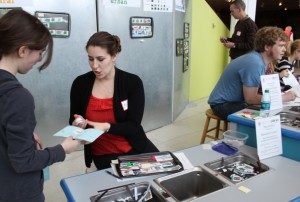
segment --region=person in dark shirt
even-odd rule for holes
[[[290,90],[292,87],[290,85],[286,85],[283,80],[284,77],[288,77],[289,75],[289,70],[290,66],[289,63],[285,62],[282,62],[275,65],[274,71],[278,73],[279,77],[280,84],[281,90],[281,92],[284,92]]]
[[[231,38],[221,37],[220,40],[223,44],[225,47],[230,49],[230,55],[231,59],[234,59],[240,56],[253,50],[254,48],[254,43],[255,33],[256,33],[258,29],[254,21],[246,14],[245,10],[246,6],[243,0],[236,0],[231,3],[230,8],[231,15],[236,19],[238,19],[238,21],[236,25],[235,26],[234,32]]]
[[[87,73],[79,76],[74,80],[71,90],[71,95],[70,124],[84,128],[88,125],[106,132],[90,144],[86,144],[84,148],[85,158],[85,163],[88,169],[93,161],[98,170],[110,167],[110,162],[119,156],[153,152],[159,151],[146,136],[142,126],[141,125],[144,109],[145,98],[142,80],[136,75],[123,71],[115,66],[118,55],[121,51],[121,46],[119,37],[103,31],[98,32],[91,36],[86,45],[86,49],[91,70]],[[78,119],[83,120],[78,123]]]
[[[34,100],[30,92],[17,80],[16,76],[18,73],[25,74],[31,70],[36,63],[43,62],[40,66],[39,70],[46,68],[50,63],[52,54],[53,40],[49,31],[37,18],[22,10],[15,9],[10,11],[0,18],[0,188],[0,202],[43,202],[45,199],[43,192],[43,182],[44,180],[43,169],[53,163],[63,161],[67,153],[74,151],[79,144],[78,140],[73,140],[72,137],[66,138],[62,143],[55,146],[42,149],[40,138],[34,132],[36,124],[36,119],[34,113]],[[46,54],[43,61],[43,55],[44,51]]]

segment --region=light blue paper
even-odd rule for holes
[[[48,166],[44,168],[43,171],[43,175],[44,181],[46,181],[50,179],[50,173],[49,166]]]
[[[102,131],[94,128],[84,129],[74,126],[67,126],[54,134],[54,136],[67,137],[71,136],[75,139],[82,140],[89,142],[93,142],[94,141],[105,132]]]
[[[297,197],[289,201],[290,202],[300,202],[300,196]]]

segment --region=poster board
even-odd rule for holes
[[[48,29],[53,37],[62,38],[66,38],[70,36],[70,15],[66,13],[47,12],[37,11],[36,10],[35,15]]]

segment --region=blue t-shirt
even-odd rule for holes
[[[241,56],[233,60],[228,64],[220,78],[214,89],[210,95],[208,102],[210,105],[214,105],[229,102],[240,102],[244,101],[243,89],[243,85],[249,87],[259,87],[261,82],[260,81],[260,76],[265,74],[266,68],[267,65],[264,62],[261,54],[255,51],[251,52]]]

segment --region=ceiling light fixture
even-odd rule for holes
[[[287,8],[287,7],[285,7],[284,9],[286,12]]]
[[[278,2],[280,3],[277,5],[282,6],[282,2]]]

